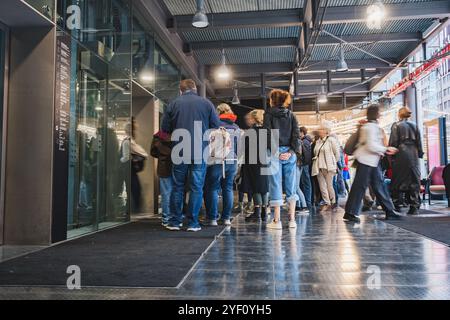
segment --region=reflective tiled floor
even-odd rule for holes
[[[317,213],[298,217],[299,227],[295,232],[286,228],[281,231],[268,231],[262,225],[245,223],[242,216],[235,220],[232,228],[226,229],[209,250],[199,261],[186,280],[178,289],[132,289],[110,288],[85,288],[76,292],[61,288],[0,288],[0,299],[36,298],[41,299],[450,299],[450,248],[407,231],[366,216],[362,218],[362,224],[343,223],[342,212],[324,214]],[[371,270],[380,270],[380,287],[375,289]]]

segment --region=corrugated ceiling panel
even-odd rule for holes
[[[357,35],[361,34],[382,33],[410,32],[423,32],[433,23],[433,19],[416,19],[414,20],[409,20],[387,21],[383,24],[381,30],[372,30],[367,27],[365,23],[350,23],[336,24],[324,25],[324,30],[339,36],[346,35]]]
[[[208,5],[206,9],[207,13],[245,12],[246,11],[273,10],[302,8],[303,6],[304,0],[207,0]],[[172,15],[190,15],[195,13],[196,9],[196,0],[164,0],[165,3]]]
[[[300,31],[299,27],[282,27],[280,28],[253,28],[231,29],[216,30],[210,29],[206,29],[194,31],[190,31],[183,33],[184,38],[189,42],[215,41],[226,40],[238,40],[261,39],[286,38],[297,37]]]
[[[382,58],[399,58],[403,54],[410,44],[410,43],[401,42],[399,43],[364,43],[358,44],[358,48],[359,47],[369,52]],[[326,46],[316,46],[313,50],[312,55],[310,61],[332,60],[337,60],[339,56],[339,45],[328,45]],[[345,58],[349,60],[354,59],[372,59],[374,58],[348,45],[344,45],[345,54]]]
[[[328,2],[328,6],[332,7],[339,6],[346,6],[365,5],[369,5],[374,3],[374,0],[329,0]],[[383,0],[382,2],[385,4],[406,3],[428,2],[434,0]]]
[[[225,54],[227,59],[227,63],[232,64],[244,64],[267,63],[290,62],[294,61],[295,52],[295,48],[234,48],[230,49],[225,49]],[[212,64],[221,64],[221,50],[196,50],[195,54],[197,58],[201,63],[209,65]]]

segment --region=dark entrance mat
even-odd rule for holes
[[[401,228],[424,236],[431,239],[450,245],[450,217],[404,217],[400,220],[390,220],[384,221],[390,224]],[[437,214],[438,212],[429,211],[426,213],[432,213]]]
[[[80,266],[81,271],[81,286],[91,287],[176,287],[183,279],[203,253],[224,228],[207,228],[198,233],[178,232],[171,232],[163,229],[160,225],[158,220],[145,220],[136,222],[63,243],[55,246],[8,261],[0,263],[0,286],[66,286],[67,279],[70,275],[66,273],[68,267],[72,265]]]

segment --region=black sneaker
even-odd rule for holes
[[[402,217],[398,214],[399,213],[394,211],[392,212],[387,212],[386,215],[385,220],[400,220]]]
[[[351,214],[345,213],[344,217],[342,218],[346,221],[352,222],[356,222],[358,223],[360,222],[360,218],[357,216]]]
[[[255,207],[254,210],[254,212],[246,217],[245,220],[245,221],[250,222],[254,221],[252,222],[259,221],[261,218],[261,207]]]
[[[417,215],[419,214],[419,210],[416,208],[411,207],[407,213],[409,215]]]

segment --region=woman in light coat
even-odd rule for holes
[[[319,133],[319,139],[316,144],[314,150],[314,155],[312,169],[312,176],[317,176],[321,193],[324,203],[319,210],[323,211],[330,210],[337,205],[336,201],[336,197],[333,185],[333,180],[337,172],[338,168],[337,164],[340,158],[340,146],[338,140],[334,137],[330,135],[330,126],[322,124],[318,131]]]

